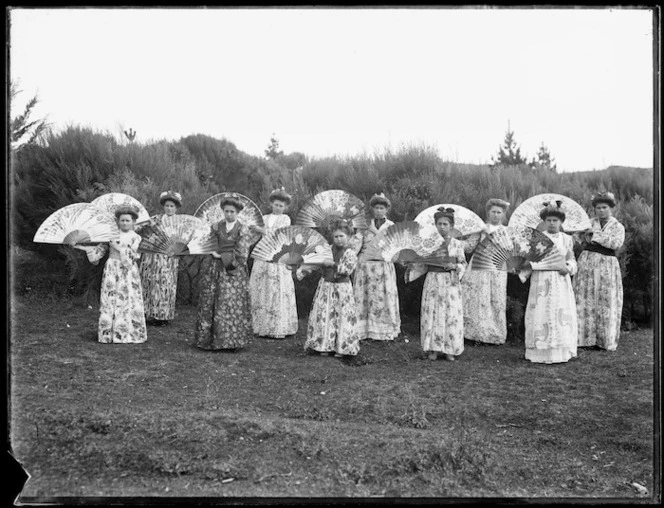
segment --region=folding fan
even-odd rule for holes
[[[209,198],[201,204],[195,212],[194,216],[200,218],[204,221],[210,224],[214,224],[224,219],[224,214],[219,205],[224,198],[231,196],[239,200],[245,206],[242,210],[238,212],[237,219],[240,223],[246,226],[257,226],[263,228],[265,224],[259,208],[254,202],[242,194],[229,192],[222,192]],[[250,233],[250,242],[253,246],[262,236],[258,233]]]
[[[300,210],[295,220],[295,224],[308,227],[327,229],[332,221],[338,219],[344,219],[348,221],[353,228],[364,229],[368,227],[366,216],[365,204],[358,198],[352,194],[341,190],[329,190],[317,194],[312,198],[306,202]]]
[[[568,197],[558,194],[541,194],[530,197],[517,207],[512,214],[507,225],[518,227],[528,227],[535,228],[541,231],[545,229],[544,224],[539,215],[542,209],[544,208],[543,203],[548,202],[554,205],[556,201],[561,201],[561,208],[565,213],[566,217],[561,229],[568,233],[585,230],[591,227],[591,221],[583,207]]]
[[[485,225],[484,221],[476,214],[470,210],[460,205],[448,204],[439,204],[428,208],[420,212],[414,220],[422,225],[431,226],[435,226],[434,216],[440,207],[453,209],[455,213],[454,226],[451,232],[451,236],[457,238],[479,232],[484,229]]]
[[[165,215],[157,219],[153,224],[147,225],[140,230],[139,234],[142,238],[139,248],[139,252],[161,254],[169,256],[174,256],[187,255],[191,253],[189,249],[188,245],[193,238],[197,231],[205,231],[207,227],[205,223],[200,219],[191,215],[180,214],[169,216]]]
[[[366,249],[362,256],[362,261],[377,260],[392,262],[403,261],[407,262],[419,256],[427,256],[443,244],[443,240],[434,226],[426,226],[414,221],[406,221],[391,225],[376,235]]]
[[[333,261],[333,257],[331,245],[327,244],[315,246],[314,252],[307,254],[303,255],[303,267],[306,267],[308,265],[320,265],[327,261]]]
[[[51,214],[39,227],[32,241],[39,243],[63,244],[74,245],[74,244],[107,242],[118,237],[119,231],[114,217],[104,210],[88,203],[76,203],[64,207]]]
[[[290,265],[298,265],[304,263],[304,257],[308,255],[316,253],[316,247],[321,246],[328,245],[323,235],[312,229],[302,226],[287,226],[275,230],[265,235],[257,244],[252,253],[252,258],[268,262],[279,263]]]
[[[112,192],[103,195],[93,200],[90,204],[94,205],[107,211],[114,219],[116,209],[120,207],[133,207],[138,213],[137,223],[141,223],[150,220],[149,214],[143,205],[136,199],[129,195],[122,193]]]
[[[492,233],[479,243],[472,257],[470,267],[474,270],[507,271],[518,271],[522,270],[526,262],[543,262],[537,269],[541,270],[551,270],[560,268],[560,259],[564,267],[564,259],[560,256],[550,255],[553,251],[557,251],[552,240],[539,230],[528,227],[522,228],[507,227]]]

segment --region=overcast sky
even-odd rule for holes
[[[16,104],[19,109],[35,92],[41,98],[36,114],[45,115],[57,130],[71,123],[120,135],[121,128],[134,128],[138,141],[176,139],[196,132],[227,139],[247,153],[262,156],[273,132],[285,153],[297,151],[311,156],[354,155],[408,143],[434,145],[444,159],[469,163],[488,163],[501,143],[509,123],[523,152],[532,158],[542,142],[550,149],[561,171],[601,169],[610,165],[653,167],[653,54],[652,11],[632,9],[499,10],[495,9],[14,9],[10,15],[10,74],[23,91]]]

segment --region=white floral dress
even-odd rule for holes
[[[172,320],[175,316],[176,295],[177,287],[179,257],[153,253],[143,253],[141,257],[140,270],[145,310],[146,317],[158,320]],[[162,215],[152,218],[157,222],[167,215]]]
[[[470,268],[462,279],[462,289],[464,320],[464,328],[465,338],[474,341],[492,344],[504,344],[507,336],[506,309],[507,272],[502,271],[474,270]],[[490,234],[506,226],[488,224]],[[479,241],[483,240],[488,235],[484,233],[480,236]]]
[[[282,337],[295,334],[298,328],[298,322],[294,284],[291,271],[283,264],[255,260],[252,269],[250,280],[250,290],[253,332],[258,336],[277,337]],[[264,218],[266,233],[281,227],[286,227],[291,225],[290,217],[285,214],[266,214]]]
[[[578,260],[578,270],[573,282],[576,298],[578,322],[578,346],[597,346],[609,350],[616,350],[619,337],[623,303],[623,294],[622,277],[618,259],[608,253],[622,247],[625,237],[625,228],[614,217],[610,217],[602,228],[598,219],[592,219],[592,242],[607,250],[603,253],[584,249]]]
[[[332,352],[344,355],[357,355],[360,348],[359,342],[360,338],[357,328],[357,318],[355,301],[350,276],[357,266],[357,255],[351,248],[339,249],[332,247],[335,263],[335,267],[322,267],[323,275],[318,284],[308,322],[307,337],[304,348],[320,352]],[[302,274],[298,270],[297,278],[302,278]]]
[[[561,232],[554,234],[544,232],[564,255],[569,274],[561,275],[557,270],[533,271],[525,315],[525,358],[535,363],[557,363],[566,362],[577,355],[577,316],[575,299],[570,275],[574,275],[577,267],[573,252],[573,239],[568,235]],[[532,263],[534,269],[538,263]]]
[[[102,343],[141,343],[147,341],[147,334],[141,283],[137,262],[140,257],[138,247],[142,239],[135,231],[120,232],[119,240],[121,247],[120,252],[109,248],[108,244],[102,244],[87,250],[87,255],[90,262],[96,263],[110,250],[109,256],[104,267],[100,298],[100,313],[98,331],[98,341]]]
[[[456,260],[456,270],[445,272],[435,271],[436,267],[427,267],[427,273],[423,289],[420,320],[421,345],[424,352],[438,352],[455,356],[461,354],[464,349],[464,332],[463,309],[460,281],[463,277],[467,264],[465,258],[463,243],[456,239],[450,238],[448,247],[449,255]]]
[[[378,261],[366,261],[359,263],[353,278],[354,286],[354,294],[357,307],[358,324],[357,328],[361,339],[392,340],[399,336],[401,325],[395,267],[393,263]],[[376,230],[374,218],[370,228],[361,232],[361,244],[360,255],[375,236],[377,232],[383,231],[394,223],[388,219]]]

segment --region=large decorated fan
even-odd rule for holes
[[[367,247],[361,256],[361,261],[379,260],[389,262],[412,262],[416,258],[429,255],[443,244],[443,239],[434,226],[426,226],[414,221],[406,221],[391,225],[376,235]]]
[[[191,252],[188,246],[197,233],[201,237],[206,237],[209,227],[203,220],[190,215],[180,214],[169,216],[163,216],[155,220],[153,224],[147,225],[141,229],[139,233],[142,238],[139,248],[139,252],[159,254],[170,256],[181,256],[195,253],[200,254],[204,252]],[[216,248],[216,242],[209,244],[212,248],[210,252]]]
[[[224,219],[224,214],[219,205],[222,200],[227,197],[233,197],[239,200],[243,204],[244,208],[238,212],[237,219],[240,223],[246,226],[252,226],[264,227],[264,222],[262,214],[256,204],[244,195],[238,193],[226,192],[222,192],[209,198],[201,204],[195,212],[194,216],[199,218],[211,225],[216,223]],[[254,245],[260,238],[260,233],[251,233],[250,238],[250,243]]]
[[[267,234],[258,242],[251,255],[254,259],[268,262],[279,263],[290,265],[299,265],[304,263],[305,258],[311,259],[310,255],[317,253],[317,247],[329,246],[323,235],[314,230],[303,226],[287,226],[275,230]]]
[[[151,220],[150,219],[149,213],[139,201],[131,196],[123,193],[112,192],[103,195],[93,200],[90,204],[94,205],[107,211],[114,219],[116,210],[121,207],[130,207],[136,209],[138,216],[136,223],[140,223]]]
[[[62,244],[74,245],[75,244],[107,242],[118,237],[120,232],[118,228],[114,217],[102,209],[87,203],[76,203],[64,207],[51,214],[39,227],[32,241],[39,243]]]
[[[331,222],[338,219],[346,219],[354,229],[364,229],[368,227],[367,219],[365,213],[365,204],[358,198],[352,194],[341,190],[329,190],[317,194],[312,198],[306,202],[300,210],[295,220],[295,224],[308,227],[317,228],[326,230]]]
[[[562,255],[556,248],[552,240],[539,230],[528,227],[522,228],[507,227],[496,231],[487,236],[476,248],[469,267],[473,270],[506,271],[521,271],[527,262],[539,262],[538,270],[554,270],[566,266]]]
[[[454,224],[451,233],[452,237],[457,238],[479,232],[484,229],[485,225],[484,221],[476,214],[470,210],[460,205],[448,204],[441,204],[429,207],[418,214],[414,221],[426,226],[435,226],[434,216],[440,207],[447,208],[453,208],[455,217]]]
[[[561,207],[566,216],[565,220],[562,224],[561,229],[568,233],[579,231],[583,231],[591,227],[591,221],[583,207],[568,197],[558,194],[541,194],[530,197],[517,207],[512,214],[507,225],[521,228],[525,227],[529,227],[544,231],[545,227],[539,215],[544,206],[545,201],[554,205],[556,201],[561,201]]]

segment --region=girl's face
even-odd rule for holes
[[[286,208],[286,206],[285,202],[276,199],[272,201],[271,205],[272,209],[272,213],[276,215],[280,215],[284,213]]]
[[[387,212],[387,208],[385,205],[381,204],[377,204],[372,207],[373,215],[375,219],[384,219],[386,216]]]
[[[163,203],[163,208],[164,212],[167,216],[171,216],[175,214],[177,210],[177,206],[176,205],[173,201],[167,200]]]
[[[344,247],[347,245],[348,241],[348,235],[342,230],[337,230],[333,231],[333,242],[335,246],[340,247]]]
[[[555,216],[547,216],[544,221],[546,228],[547,232],[552,233],[557,233],[561,230],[562,222],[559,217]]]
[[[227,222],[234,222],[237,218],[237,209],[232,205],[225,205],[223,208],[224,215]]]
[[[440,217],[436,222],[436,227],[439,233],[442,237],[447,238],[451,231],[452,227],[452,223],[448,217]]]
[[[496,206],[492,206],[488,212],[488,217],[490,225],[498,225],[502,223],[503,218],[504,214],[504,210],[500,207]]]
[[[612,216],[612,211],[610,206],[606,203],[598,203],[594,208],[596,216],[601,220],[607,219]]]
[[[126,232],[132,230],[135,222],[133,216],[129,214],[122,214],[117,218],[117,222],[118,226],[121,231]]]

